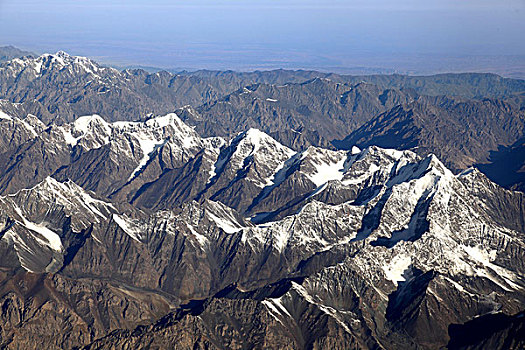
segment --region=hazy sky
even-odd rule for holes
[[[396,67],[396,63],[427,58],[445,57],[449,60],[464,56],[525,55],[525,0],[400,0],[361,1],[339,0],[231,0],[213,1],[189,0],[185,1],[133,0],[122,1],[98,0],[54,0],[42,1],[20,0],[0,0],[0,45],[10,44],[39,52],[54,52],[61,49],[74,54],[95,57],[102,61],[126,64],[139,64],[165,67],[216,68],[301,67],[310,68],[360,66],[373,66]]]

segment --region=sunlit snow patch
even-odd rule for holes
[[[397,286],[399,282],[405,281],[404,273],[410,266],[412,262],[411,257],[407,256],[397,256],[392,259],[390,264],[382,267],[384,273],[386,278],[391,281]]]
[[[129,236],[133,239],[139,242],[141,238],[140,234],[142,230],[133,223],[129,218],[115,214],[114,213],[113,218],[113,219],[122,230]]]

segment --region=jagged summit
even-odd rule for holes
[[[257,343],[254,331],[238,331],[259,324],[269,347],[305,348],[305,342],[342,349],[349,344],[388,348],[417,348],[421,343],[433,348],[448,346],[450,326],[497,314],[511,324],[525,307],[525,271],[522,261],[525,231],[523,194],[498,187],[474,168],[455,175],[434,155],[421,156],[412,151],[387,149],[372,145],[343,152],[313,146],[294,152],[264,132],[251,128],[228,139],[201,137],[174,113],[135,122],[109,122],[98,115],[87,115],[69,123],[44,125],[32,116],[22,119],[6,112],[0,120],[2,136],[4,150],[1,161],[6,163],[0,174],[0,267],[31,287],[29,292],[4,284],[3,305],[26,305],[34,320],[46,320],[44,348],[60,337],[66,346],[133,347],[163,346],[180,337],[199,346],[218,342],[226,347],[231,336],[239,343]],[[19,342],[27,323],[14,322],[8,311],[2,311],[3,331]],[[116,311],[109,316],[117,326],[93,320],[92,301],[97,300]],[[78,337],[63,339],[57,334],[77,316],[84,322]],[[74,308],[67,298],[79,298],[86,308]],[[33,292],[39,296],[38,303],[22,304]],[[220,325],[224,336],[218,341],[215,332]],[[320,334],[303,330],[324,329]],[[498,333],[490,339],[503,341]]]
[[[118,71],[63,52],[30,57],[14,52],[17,58],[0,65],[0,348],[76,348],[99,349],[193,348],[206,349],[254,348],[287,349],[515,349],[523,348],[525,297],[525,199],[523,193],[510,191],[495,184],[472,165],[496,156],[501,158],[500,172],[520,170],[523,129],[523,81],[482,74],[448,74],[431,77],[391,75],[356,77],[306,71],[211,72],[149,73],[141,68]]]
[[[82,73],[91,75],[100,78],[99,73],[109,70],[117,71],[111,68],[104,68],[94,61],[86,57],[76,56],[72,56],[63,51],[59,51],[54,54],[43,54],[37,57],[28,56],[21,58],[16,58],[1,65],[0,69],[6,70],[11,72],[11,74],[20,74],[22,71],[34,73],[35,77],[40,77],[45,74],[61,71],[65,69],[72,73],[77,74]]]

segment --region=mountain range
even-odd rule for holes
[[[201,135],[231,137],[250,128],[260,129],[292,149],[301,150],[311,145],[329,148],[349,148],[354,143],[361,145],[377,144],[387,147],[409,149],[417,146],[420,154],[435,153],[455,172],[473,165],[486,169],[495,167],[508,157],[499,154],[510,147],[520,154],[519,141],[523,136],[523,122],[525,118],[525,81],[505,78],[489,74],[448,74],[424,77],[385,75],[357,77],[307,71],[274,71],[245,73],[200,71],[175,74],[165,72],[149,73],[141,69],[119,71],[100,65],[92,60],[60,52],[55,55],[18,58],[0,65],[0,99],[17,106],[7,106],[5,102],[2,109],[23,118],[28,114],[35,115],[46,124],[71,122],[80,116],[98,114],[108,121],[144,119],[152,115],[163,115],[174,111]],[[509,188],[522,189],[525,178],[521,170],[521,166],[507,165],[509,172],[486,171],[492,180]],[[384,124],[399,116],[400,108],[404,111],[404,121],[386,131]],[[407,135],[407,128],[419,131],[419,139]]]
[[[370,77],[375,83],[302,71],[159,73],[111,69],[87,59],[61,54],[13,59],[0,65],[0,244],[0,348],[164,349],[241,349],[250,348],[317,349],[518,349],[525,346],[525,193],[508,189],[520,189],[524,118],[522,81],[483,75],[424,77]],[[425,80],[419,89],[409,85]]]

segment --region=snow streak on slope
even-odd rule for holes
[[[125,216],[123,215],[113,214],[113,219],[122,230],[133,239],[138,242],[142,241],[141,240],[141,235],[142,229],[135,223]]]
[[[318,187],[329,181],[336,180],[341,181],[344,175],[345,170],[344,166],[347,159],[345,152],[336,152],[314,148],[309,149],[313,166],[315,167],[314,171],[308,175],[309,179]],[[315,153],[311,151],[315,149]]]
[[[59,235],[46,227],[45,225],[40,224],[36,224],[32,222],[27,220],[23,215],[20,208],[16,207],[15,209],[21,220],[21,224],[33,232],[38,233],[33,237],[42,244],[48,246],[52,249],[59,252],[63,249],[62,243]],[[42,237],[44,238],[42,241]]]

